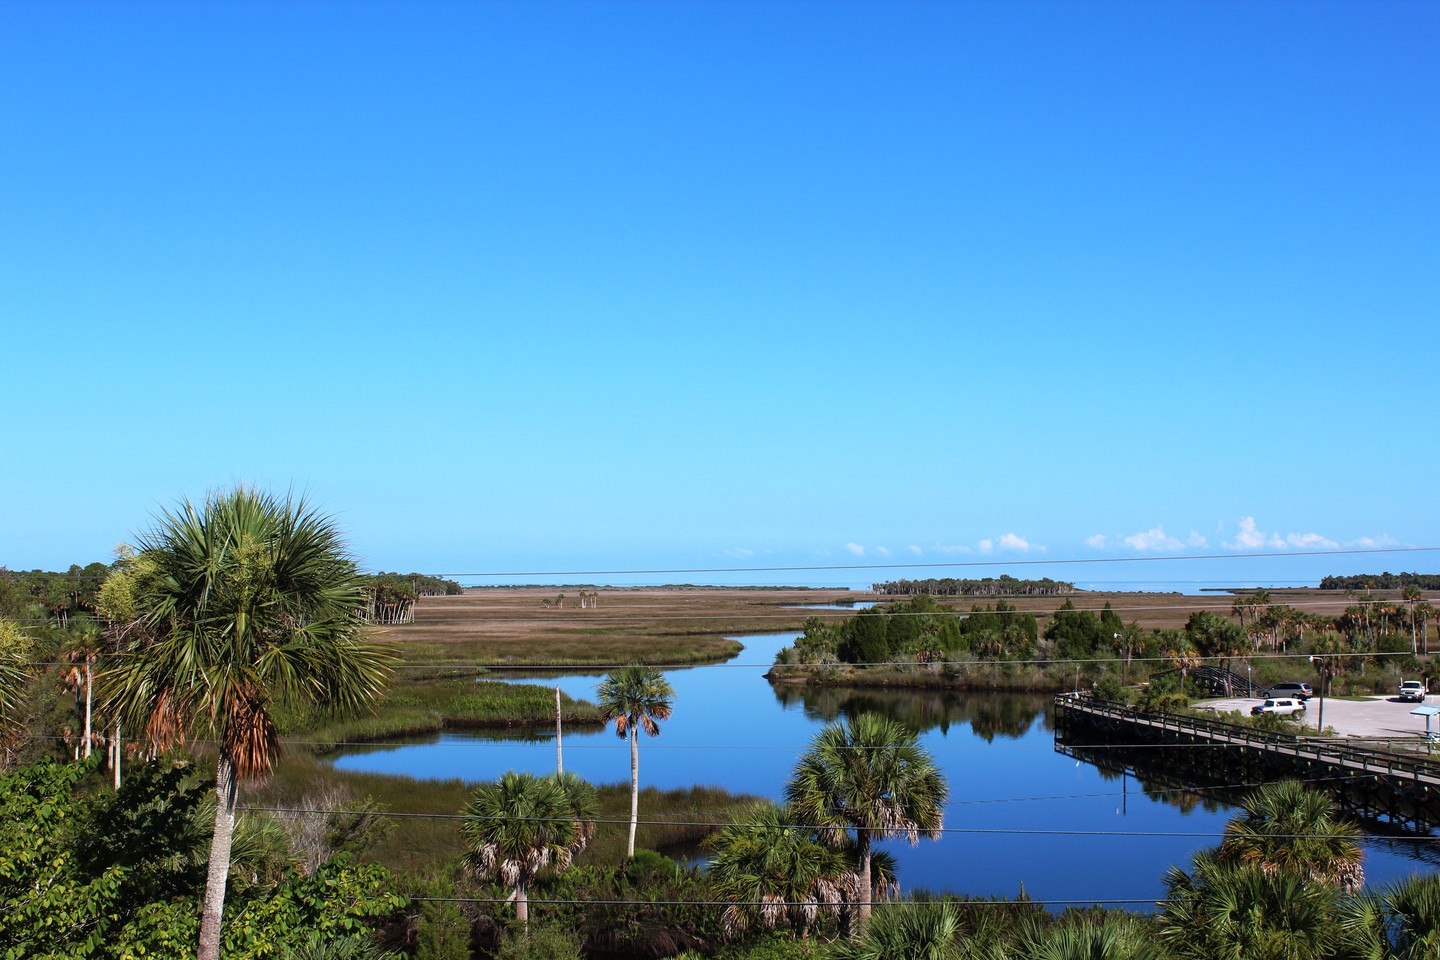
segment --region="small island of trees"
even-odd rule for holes
[[[1073,593],[1076,589],[1073,583],[1044,578],[1037,580],[1013,578],[1007,574],[996,578],[968,579],[946,578],[931,578],[920,580],[904,579],[873,584],[872,588],[876,593],[887,596],[912,596],[922,594],[934,596],[1043,596]]]

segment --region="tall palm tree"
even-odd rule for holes
[[[715,853],[705,872],[717,898],[730,901],[721,919],[727,935],[736,935],[757,921],[767,929],[774,929],[784,920],[805,937],[824,911],[838,917],[850,902],[858,900],[858,882],[846,854],[816,841],[814,831],[797,824],[790,810],[766,803],[741,814],[740,821],[722,827],[705,842]]]
[[[592,835],[597,806],[592,788],[573,774],[542,777],[510,771],[497,782],[480,787],[467,804],[462,834],[468,849],[464,863],[481,876],[511,887],[518,921],[528,925],[528,891],[541,871],[549,867],[565,869]]]
[[[872,840],[903,836],[915,845],[921,835],[938,840],[943,826],[943,808],[948,796],[947,782],[927,751],[918,744],[917,734],[895,721],[878,714],[864,712],[843,723],[831,724],[818,733],[800,759],[786,786],[786,799],[798,816],[816,827],[825,841],[838,846],[854,831],[857,848],[857,876],[861,892],[858,929],[862,931],[868,921],[874,890],[871,873]]]
[[[633,858],[638,820],[638,737],[640,730],[653,737],[660,733],[658,721],[668,720],[672,712],[674,691],[661,672],[646,666],[632,665],[609,674],[597,687],[597,703],[606,722],[613,721],[617,736],[629,739],[631,756],[631,810],[627,856]]]
[[[1306,880],[1333,884],[1352,894],[1363,886],[1363,851],[1359,842],[1360,828],[1337,817],[1330,798],[1291,780],[1265,784],[1244,800],[1244,813],[1229,822],[1215,858],[1221,863],[1253,865],[1266,874],[1288,873]]]
[[[1410,625],[1412,645],[1412,653],[1419,654],[1420,650],[1417,634],[1416,613],[1417,604],[1423,599],[1423,591],[1418,585],[1413,583],[1407,585],[1403,588],[1401,596],[1403,601],[1409,608],[1408,620]]]
[[[92,624],[85,624],[66,641],[63,651],[72,667],[66,674],[67,689],[72,687],[77,691],[84,691],[82,755],[87,758],[91,755],[94,737],[93,730],[93,702],[95,666],[103,650],[99,632]]]
[[[269,707],[275,701],[319,705],[339,710],[358,710],[379,695],[388,676],[390,656],[367,638],[359,613],[366,598],[353,561],[333,524],[303,502],[241,487],[211,495],[200,508],[184,500],[175,512],[165,511],[122,565],[123,598],[114,601],[115,609],[131,609],[133,619],[115,625],[121,648],[98,682],[107,693],[107,706],[129,730],[142,731],[154,751],[169,749],[199,735],[217,745],[217,801],[199,943],[199,960],[217,960],[239,781],[266,775],[282,750]]]

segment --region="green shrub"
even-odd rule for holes
[[[495,954],[496,960],[582,960],[581,943],[579,936],[567,927],[556,923],[534,922],[527,926],[509,931],[502,940]]]

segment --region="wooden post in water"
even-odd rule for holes
[[[555,688],[556,720],[557,771],[557,775],[563,775],[562,730],[561,707],[561,691],[558,685]]]

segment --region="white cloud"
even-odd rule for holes
[[[747,559],[755,556],[755,551],[749,548],[730,548],[723,551],[726,556],[737,559]]]
[[[876,552],[881,556],[887,557],[891,555],[891,551],[887,547],[881,546],[876,548]]]
[[[865,547],[855,543],[847,543],[846,548],[849,552],[858,557],[865,555]]]
[[[1248,516],[1240,519],[1237,525],[1238,529],[1234,540],[1225,544],[1227,548],[1234,550],[1254,550],[1270,547],[1279,547],[1284,545],[1284,541],[1276,534],[1268,535],[1258,529],[1254,516]]]
[[[906,547],[906,550],[915,555],[921,555],[923,552],[922,548],[913,544]]]
[[[1375,549],[1396,546],[1400,543],[1387,534],[1383,534],[1378,537],[1363,537],[1347,542],[1346,546],[1368,549]]]
[[[1335,549],[1339,546],[1337,542],[1313,532],[1304,534],[1289,534],[1286,538],[1286,545],[1298,549]]]
[[[933,549],[937,552],[943,554],[967,554],[972,552],[971,547],[964,545],[941,545],[937,544]]]
[[[1044,548],[1037,545],[1033,545],[1023,538],[1013,533],[1007,533],[999,538],[999,547],[1003,549],[1019,552],[1028,552],[1033,549],[1036,550],[1044,550]]]
[[[1163,551],[1178,552],[1188,547],[1195,548],[1208,546],[1208,538],[1192,529],[1188,537],[1183,539],[1167,533],[1161,524],[1150,529],[1124,536],[1111,536],[1104,534],[1095,534],[1085,539],[1084,543],[1093,549],[1102,550],[1123,545],[1136,552]]]
[[[1137,551],[1141,552],[1155,550],[1175,551],[1183,548],[1184,544],[1179,540],[1165,533],[1162,526],[1157,526],[1147,531],[1139,532],[1123,538],[1125,544]]]
[[[1003,534],[997,538],[986,538],[979,541],[976,549],[983,554],[989,554],[998,550],[1023,553],[1033,551],[1045,551],[1046,547],[1031,543],[1024,538],[1012,532]]]
[[[1223,544],[1227,549],[1238,550],[1287,549],[1334,549],[1340,546],[1337,542],[1316,532],[1287,534],[1283,536],[1277,532],[1268,533],[1259,528],[1254,518],[1249,516],[1240,519],[1237,524],[1237,532],[1234,540]]]

